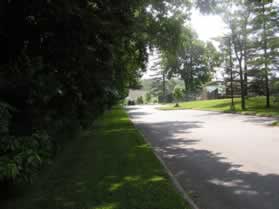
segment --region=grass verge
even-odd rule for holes
[[[265,98],[263,97],[254,97],[246,100],[246,102],[247,110],[243,111],[241,109],[241,103],[239,98],[235,98],[235,112],[241,113],[246,115],[250,115],[267,116],[267,117],[274,116],[279,116],[279,103],[277,102],[278,103],[273,102],[273,99],[271,99],[271,108],[265,108]],[[197,101],[180,103],[180,107],[174,107],[174,104],[169,104],[164,106],[159,109],[163,110],[170,110],[187,109],[208,110],[226,112],[230,112],[230,108],[231,100],[229,99],[220,99],[218,100],[213,100]]]
[[[279,121],[276,121],[271,124],[273,126],[279,126]]]
[[[143,138],[134,127],[128,118],[127,114],[120,108],[116,108],[106,114],[96,122],[93,128],[83,133],[79,139],[72,142],[59,157],[53,165],[28,189],[17,198],[9,200],[3,209],[13,209],[17,208],[26,209],[132,209],[184,209],[189,207],[174,188],[164,170],[152,151],[151,147],[145,143]]]

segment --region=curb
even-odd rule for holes
[[[152,148],[153,152],[158,160],[159,160],[161,164],[167,173],[176,189],[177,189],[179,193],[181,193],[184,200],[189,204],[192,209],[200,209],[192,199],[186,192],[182,186],[175,177],[174,175],[169,169],[163,160],[156,152],[153,148],[147,137],[144,134],[137,126],[137,125],[134,124],[130,118],[129,119],[133,125],[140,134],[144,139],[147,144]]]

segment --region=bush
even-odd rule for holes
[[[1,153],[0,160],[0,181],[22,181],[31,182],[33,177],[38,171],[42,164],[50,159],[50,154],[53,149],[49,139],[47,135],[41,134],[35,134],[30,137],[17,137],[9,136],[1,137],[0,146]]]
[[[178,102],[183,98],[183,89],[182,89],[178,87],[177,86],[174,90],[173,95],[176,101],[176,103],[175,107],[178,107],[179,106]]]
[[[148,105],[151,101],[152,97],[152,96],[150,92],[147,92],[145,95],[145,100]]]
[[[9,132],[9,125],[11,117],[10,113],[11,109],[8,105],[2,104],[0,106],[0,123],[1,127],[0,132],[0,182],[6,182],[13,181],[11,182],[24,181],[28,182],[32,181],[32,178],[37,172],[44,162],[48,162],[54,150],[53,145],[49,137],[46,133],[42,132],[36,132],[31,136],[27,136],[21,137],[11,136]]]
[[[158,102],[158,99],[154,99],[153,102],[155,104],[159,103]]]
[[[140,96],[137,98],[137,102],[135,103],[140,104],[144,104],[143,98],[144,97]]]

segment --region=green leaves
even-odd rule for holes
[[[9,179],[15,181],[31,181],[33,176],[36,175],[39,169],[43,163],[47,162],[50,157],[51,152],[49,144],[52,143],[49,141],[47,142],[42,139],[41,141],[37,134],[37,137],[21,137],[19,138],[7,136],[2,136],[0,140],[1,145],[0,149],[3,154],[0,157],[0,179]]]
[[[0,122],[2,126],[0,134],[0,181],[6,180],[19,181],[31,181],[33,176],[35,175],[43,163],[47,162],[50,158],[53,151],[53,146],[51,141],[48,135],[44,132],[37,132],[30,136],[21,137],[17,136],[11,136],[9,130],[11,117],[9,111],[10,108],[5,104],[1,104],[0,109]]]
[[[189,28],[184,28],[183,32],[180,36],[179,41],[179,47],[175,48],[175,51],[166,51],[163,55],[163,68],[167,71],[170,76],[177,75],[184,81],[186,91],[194,91],[198,89],[204,83],[208,81],[211,77],[211,75],[214,71],[215,67],[220,66],[220,56],[212,44],[208,43],[206,44],[196,38],[196,34]]]
[[[61,0],[51,1],[44,0],[32,1],[26,0],[1,3],[1,24],[9,27],[0,27],[0,42],[1,48],[6,55],[0,62],[1,73],[0,78],[1,83],[0,96],[4,103],[13,107],[16,111],[0,107],[0,144],[1,178],[24,179],[29,179],[43,163],[47,161],[54,151],[54,145],[59,141],[59,137],[53,139],[48,136],[55,136],[71,123],[77,126],[87,127],[101,114],[106,110],[128,95],[128,88],[139,88],[139,78],[145,70],[148,59],[148,50],[157,49],[175,54],[180,45],[180,36],[183,31],[184,20],[189,17],[189,13],[191,6],[191,0],[136,0],[132,1],[122,0],[117,1],[109,0],[79,0],[65,1]],[[13,128],[12,132],[9,127]]]
[[[176,101],[178,101],[182,99],[183,97],[183,89],[179,88],[180,87],[175,87],[174,91],[173,92],[173,96],[175,97]]]

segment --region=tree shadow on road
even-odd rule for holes
[[[231,162],[224,157],[222,153],[215,153],[207,150],[192,148],[197,144],[201,142],[200,139],[192,138],[190,134],[193,129],[201,128],[203,123],[196,121],[181,122],[177,121],[143,124],[136,125],[142,130],[144,130],[144,134],[154,149],[162,158],[172,172],[182,184],[186,191],[191,191],[196,201],[201,208],[212,209],[270,209],[274,209],[279,208],[279,176],[276,174],[263,175],[256,172],[245,172],[241,170],[242,165]],[[150,126],[147,130],[145,126]]]
[[[178,177],[179,181],[184,185],[186,190],[191,190],[196,192],[198,198],[196,199],[202,208],[213,209],[217,208],[230,209],[240,208],[263,209],[270,209],[279,208],[279,176],[275,174],[262,175],[256,172],[245,172],[241,170],[242,165],[231,162],[229,160],[222,156],[222,153],[214,153],[207,150],[188,148],[184,146],[181,146],[181,140],[177,140],[163,148],[161,148],[161,155],[174,174],[181,173]]]
[[[151,144],[153,148],[165,162],[169,168],[186,190],[191,192],[195,200],[201,208],[212,209],[279,209],[279,175],[275,173],[271,173],[264,175],[260,172],[247,172],[242,169],[243,165],[232,162],[224,156],[222,152],[216,153],[209,150],[196,148],[201,141],[200,139],[191,137],[191,132],[195,129],[203,128],[203,121],[196,121],[175,121],[159,122],[137,123],[137,127],[142,131],[147,139]],[[242,121],[257,124],[263,124],[272,119],[252,116],[244,116],[236,114],[230,114],[214,112],[205,112],[201,114],[206,117],[208,116],[223,115],[226,117],[243,117]],[[141,113],[138,113],[137,117],[141,117]],[[278,162],[274,159],[274,165]],[[249,149],[246,154],[249,155]]]
[[[234,118],[238,119],[237,118],[241,119],[240,121],[242,122],[254,124],[260,125],[269,126],[270,124],[271,123],[277,119],[278,121],[278,117],[263,117],[251,115],[242,115],[238,113],[231,113],[215,112],[205,111],[204,113],[199,116],[206,117],[208,117],[221,116],[225,118],[230,118],[230,119]]]

